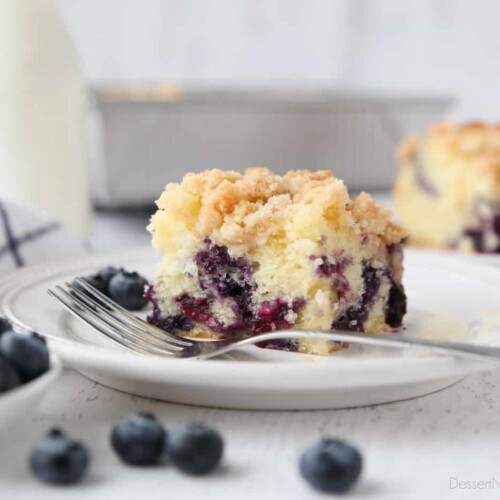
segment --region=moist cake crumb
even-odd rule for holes
[[[335,178],[331,172],[291,171],[281,177],[264,168],[250,168],[243,173],[208,170],[198,174],[187,174],[181,183],[169,183],[157,202],[158,208],[148,228],[152,235],[153,247],[163,254],[153,283],[147,295],[155,307],[148,321],[164,329],[185,335],[215,338],[229,338],[287,328],[331,330],[337,328],[368,332],[390,331],[401,326],[406,309],[406,299],[401,281],[404,229],[391,220],[391,212],[364,193],[351,200],[343,182]],[[286,341],[268,343],[267,347],[310,353],[324,354],[342,347],[338,342]]]
[[[412,135],[404,140],[399,149],[400,168],[395,185],[394,194],[399,217],[409,232],[409,242],[416,245],[455,249],[468,252],[500,253],[500,125],[477,123],[458,125],[451,123],[438,123],[422,136]]]

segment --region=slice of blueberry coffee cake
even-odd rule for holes
[[[216,338],[230,338],[287,328],[328,330],[343,329],[364,332],[386,332],[400,327],[406,310],[406,297],[401,283],[403,249],[400,241],[405,234],[400,226],[390,221],[390,211],[376,204],[366,192],[351,200],[344,184],[329,172],[292,171],[281,177],[264,168],[250,168],[244,174],[211,170],[198,174],[187,174],[181,183],[170,183],[157,202],[158,210],[153,216],[148,229],[152,234],[153,246],[163,254],[154,282],[147,291],[147,298],[154,304],[149,322],[165,330],[189,336]],[[338,343],[321,341],[288,341],[272,342],[267,347],[318,354],[326,354],[341,347]]]
[[[400,170],[395,185],[395,200],[399,216],[409,232],[409,242],[413,244],[445,248],[453,248],[468,252],[500,253],[500,125],[468,124],[460,126],[445,123],[434,125],[423,137],[411,136],[402,143],[399,153]]]

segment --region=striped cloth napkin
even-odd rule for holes
[[[27,207],[5,199],[0,199],[0,278],[13,271],[23,266],[82,255],[86,253],[88,249],[83,241],[66,228],[63,224],[31,207]]]

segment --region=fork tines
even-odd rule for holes
[[[66,282],[64,287],[58,285],[54,289],[48,290],[49,295],[56,299],[64,308],[110,339],[124,347],[143,354],[170,355],[183,358],[192,345],[190,341],[176,336],[147,323],[120,306],[80,278],[76,278],[72,283]]]

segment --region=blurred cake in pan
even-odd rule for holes
[[[452,248],[467,252],[500,253],[500,126],[478,123],[460,125],[442,123],[434,125],[423,137],[410,136],[400,145],[399,156],[400,168],[395,185],[395,201],[399,216],[409,233],[409,242],[418,245],[445,248]]]
[[[376,204],[365,192],[351,200],[344,184],[327,171],[291,171],[281,177],[264,168],[250,168],[243,174],[231,171],[210,170],[197,174],[187,174],[181,183],[169,183],[157,202],[158,210],[148,226],[153,236],[153,245],[163,256],[147,295],[154,307],[149,322],[161,328],[184,335],[214,338],[232,338],[287,328],[332,330],[341,329],[371,333],[391,331],[401,326],[406,309],[406,296],[402,285],[403,229],[391,221],[389,210]],[[271,342],[267,347],[318,354],[325,354],[340,347],[339,343],[306,340]]]

